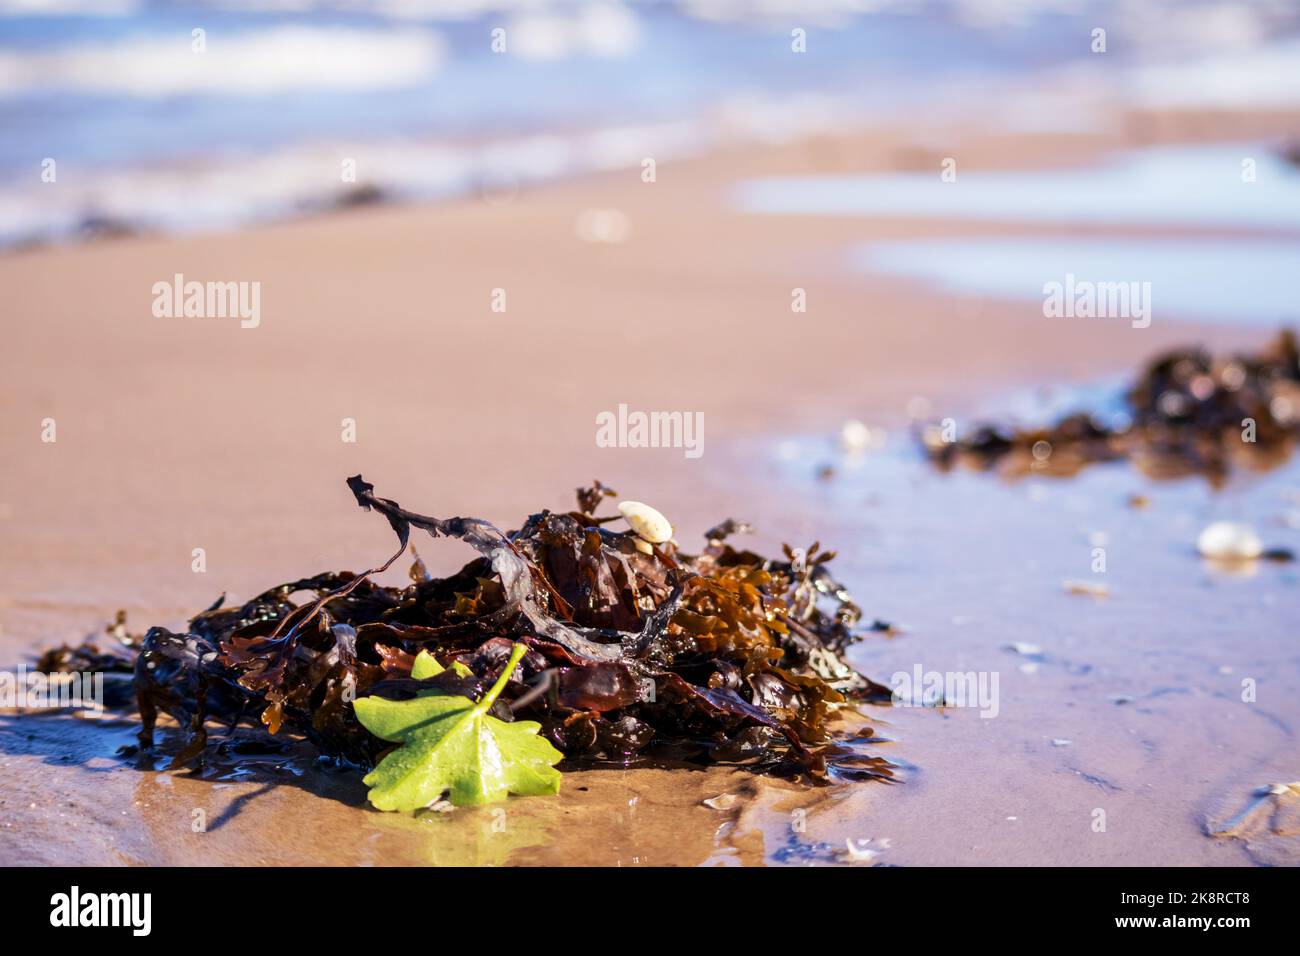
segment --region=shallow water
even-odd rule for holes
[[[1155,483],[1124,463],[1095,466],[1070,479],[1032,477],[1012,484],[985,473],[938,473],[920,459],[907,436],[896,432],[881,451],[847,457],[832,440],[794,437],[749,450],[764,463],[757,477],[784,489],[781,501],[747,516],[796,545],[818,540],[841,553],[834,564],[866,613],[901,627],[900,637],[868,637],[851,656],[862,671],[885,683],[915,671],[997,676],[996,715],[981,700],[968,707],[866,709],[887,722],[890,756],[906,760],[901,783],[882,796],[854,787],[817,824],[827,843],[885,838],[891,846],[879,861],[903,864],[1195,864],[1300,861],[1300,838],[1270,833],[1247,842],[1206,836],[1215,821],[1246,804],[1257,787],[1300,779],[1300,659],[1293,638],[1300,584],[1296,565],[1255,562],[1237,568],[1215,567],[1195,554],[1195,536],[1212,519],[1250,521],[1270,546],[1300,547],[1300,462],[1262,475],[1237,475],[1221,493],[1199,480]],[[1134,494],[1150,500],[1144,509],[1129,505]]]
[[[776,139],[897,117],[978,110],[982,122],[1009,129],[1105,129],[1116,121],[1106,95],[1158,106],[1293,107],[1297,101],[1294,61],[1300,16],[1283,4],[1226,9],[1211,0],[1148,0],[1140,4],[1089,0],[1064,6],[1051,0],[993,6],[938,0],[918,11],[910,0],[837,4],[797,13],[760,4],[572,3],[539,1],[504,11],[485,1],[368,3],[341,0],[217,4],[30,0],[0,5],[0,158],[0,245],[125,230],[204,231],[314,211],[364,196],[428,200],[506,186],[508,191],[547,178],[700,152],[718,139]],[[1114,40],[1103,58],[1090,51],[1089,35],[1098,22],[1108,23]],[[48,160],[59,164],[56,190],[43,178]],[[355,160],[356,181],[341,178],[342,160]],[[791,46],[794,29],[805,31],[806,55]],[[193,30],[205,30],[202,52],[191,49]],[[495,30],[505,30],[506,50],[494,49]]]
[[[482,189],[513,190],[543,179],[701,152],[721,131],[742,132],[775,125],[778,137],[826,113],[828,97],[836,97],[836,118],[887,113],[951,76],[1006,76],[1035,66],[1049,49],[1061,60],[1084,60],[1076,26],[1061,17],[973,30],[941,6],[922,18],[884,9],[863,17],[852,11],[813,26],[816,56],[793,56],[787,16],[704,17],[688,5],[536,2],[519,11],[481,5],[304,3],[287,12],[275,4],[183,5],[128,2],[115,17],[73,7],[67,16],[41,17],[40,4],[0,21],[0,158],[7,185],[0,189],[0,242],[69,237],[95,223],[165,231],[223,228],[327,207],[349,195],[339,164],[352,158],[357,181],[392,199],[438,199]],[[55,191],[40,181],[43,157],[64,165]],[[206,29],[203,53],[191,52],[191,30]],[[1294,16],[1262,17],[1295,28]],[[497,30],[504,31],[505,49],[495,48]]]
[[[1160,147],[1125,152],[1096,165],[1045,170],[986,171],[957,169],[956,181],[942,182],[939,168],[923,173],[772,177],[739,184],[732,196],[743,211],[771,214],[882,216],[1012,222],[1121,226],[1276,229],[1294,231],[1300,221],[1300,170],[1275,155],[1279,143],[1250,143]],[[1251,161],[1253,181],[1245,181],[1245,161]]]
[[[1036,236],[1020,238],[987,237],[974,244],[968,239],[922,239],[875,242],[857,247],[851,255],[853,265],[861,271],[920,279],[952,293],[1044,302],[1046,282],[1065,284],[1067,275],[1074,276],[1075,289],[1086,283],[1149,283],[1140,300],[1153,322],[1169,316],[1269,325],[1299,316],[1292,278],[1300,259],[1300,240],[1166,238],[1132,239]],[[1065,320],[1127,322],[1125,317]]]

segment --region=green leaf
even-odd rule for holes
[[[438,675],[447,670],[426,650],[421,650],[415,659],[411,673],[411,678],[419,680]],[[451,669],[461,676],[472,676],[472,670],[462,662],[458,660],[453,662]]]
[[[377,697],[360,698],[353,703],[359,720],[374,736],[404,745],[388,754],[363,781],[370,787],[369,800],[377,809],[406,812],[427,807],[448,792],[453,805],[464,806],[501,801],[512,793],[522,795],[549,795],[559,791],[561,775],[553,766],[563,755],[537,734],[541,725],[534,721],[505,722],[487,714],[527,648],[517,643],[505,668],[493,687],[476,703],[463,696],[426,692],[411,700],[392,701]],[[412,676],[425,677],[441,672],[441,668],[430,656],[424,663],[418,659]]]

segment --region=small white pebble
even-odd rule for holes
[[[632,501],[622,501],[617,507],[637,536],[652,544],[662,544],[670,540],[673,534],[672,526],[663,514],[642,502]]]
[[[1063,747],[1071,745],[1073,742],[1067,739],[1055,738],[1051,742],[1053,747]]]
[[[848,420],[843,425],[840,432],[840,443],[845,450],[851,452],[864,450],[872,443],[871,429],[865,424],[858,420]]]
[[[1197,549],[1204,557],[1221,560],[1247,560],[1259,557],[1263,550],[1262,543],[1253,529],[1248,525],[1236,522],[1221,521],[1212,523],[1203,530],[1197,539]]]

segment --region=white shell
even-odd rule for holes
[[[1262,543],[1253,529],[1248,525],[1236,522],[1220,521],[1212,524],[1205,528],[1198,537],[1197,546],[1199,552],[1205,557],[1222,560],[1245,560],[1259,557],[1263,550]]]
[[[619,502],[618,509],[637,536],[653,544],[662,544],[670,540],[673,534],[672,526],[660,512],[642,502],[632,501]]]

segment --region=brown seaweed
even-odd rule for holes
[[[250,725],[311,740],[324,758],[363,769],[371,767],[387,745],[361,727],[350,704],[367,694],[402,700],[431,688],[476,699],[500,676],[515,641],[529,647],[492,712],[505,721],[521,716],[541,722],[544,734],[576,765],[627,764],[671,755],[673,761],[720,761],[821,780],[846,751],[832,743],[837,716],[853,702],[888,700],[889,690],[855,672],[843,655],[859,636],[860,610],[826,568],[833,555],[814,546],[776,561],[732,546],[724,539],[750,529],[731,519],[709,531],[704,551],[688,556],[672,541],[643,550],[634,534],[604,527],[618,518],[595,514],[614,493],[598,482],[577,492],[577,510],[566,513],[539,512],[509,534],[476,517],[435,518],[406,510],[357,476],[347,481],[360,507],[382,513],[398,539],[397,551],[379,566],[359,574],[331,571],[279,585],[234,608],[220,600],[194,617],[183,634],[155,627],[141,637],[128,635],[120,619],[108,636],[46,653],[41,663],[52,670],[132,670],[141,722],[140,747],[152,749],[158,715],[167,714],[181,726],[185,740],[171,758],[174,768],[203,761],[211,724]],[[413,529],[463,541],[479,555],[448,578],[434,578],[416,557],[406,587],[384,587],[371,580],[406,553]],[[423,681],[412,677],[413,659],[426,650],[448,669]],[[889,763],[876,757],[871,777],[888,778]]]
[[[931,461],[943,471],[960,466],[1016,477],[1031,474],[1066,476],[1097,462],[1128,460],[1149,476],[1163,479],[1200,475],[1216,487],[1222,485],[1236,465],[1262,471],[1288,460],[1300,435],[1300,357],[1294,332],[1286,330],[1257,355],[1216,358],[1198,347],[1173,350],[1147,363],[1125,394],[1126,414],[1121,422],[1102,422],[1086,412],[1071,413],[1047,428],[1019,429],[987,424],[977,427],[969,437],[947,442],[938,427],[926,428],[921,437]]]

